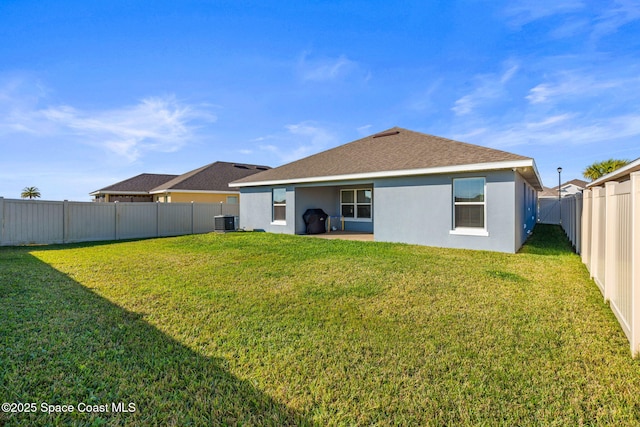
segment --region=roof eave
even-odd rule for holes
[[[106,190],[108,191],[102,190],[98,190],[93,192],[89,193],[90,196],[101,195],[149,195],[150,193],[146,191],[128,191]]]
[[[167,189],[152,190],[149,194],[154,194],[177,193],[191,193],[212,194],[238,194],[240,191],[226,190],[199,190],[177,189],[172,189]]]
[[[514,169],[531,167],[534,172],[537,182],[534,186],[540,192],[542,188],[542,182],[535,163],[533,159],[523,159],[498,162],[483,163],[459,165],[414,169],[385,171],[313,177],[272,180],[249,182],[232,182],[228,186],[237,188],[264,186],[296,184],[339,181],[411,176],[471,172],[490,170],[495,170]]]

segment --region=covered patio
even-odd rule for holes
[[[359,182],[355,183],[347,183],[340,185],[328,185],[296,186],[295,191],[295,234],[307,234],[306,225],[302,218],[307,209],[322,209],[327,215],[327,226],[328,234],[336,234],[340,232],[342,236],[361,235],[373,235],[374,224],[373,213],[373,183]]]

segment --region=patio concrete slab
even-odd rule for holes
[[[366,233],[343,231],[336,231],[334,232],[318,234],[308,234],[303,236],[328,239],[352,240],[357,241],[374,241],[374,234],[370,233]]]

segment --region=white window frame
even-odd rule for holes
[[[340,189],[340,213],[342,217],[342,207],[345,205],[354,205],[354,217],[343,217],[345,221],[360,222],[372,222],[373,218],[373,188],[348,188],[346,189]],[[371,191],[371,202],[367,203],[359,203],[357,200],[357,191]],[[370,206],[370,217],[358,217],[358,206]],[[343,199],[342,194],[345,192],[352,192],[353,196],[353,203],[343,203]]]
[[[239,197],[236,195],[232,195],[234,196],[226,196],[226,203],[229,204],[238,204],[239,202]]]
[[[286,225],[286,188],[282,187],[272,188],[271,194],[272,208],[272,220],[271,225]],[[275,203],[275,190],[285,190],[285,199],[284,203]],[[285,219],[275,219],[275,207],[285,207]]]
[[[453,178],[452,181],[452,225],[452,230],[450,230],[450,234],[457,235],[488,236],[487,225],[487,188],[486,177],[477,176],[475,177],[467,177]],[[455,197],[455,181],[469,180],[467,179],[483,179],[483,202],[456,202]],[[455,220],[456,216],[456,206],[483,206],[483,217],[484,219],[482,227],[464,227],[456,226]]]

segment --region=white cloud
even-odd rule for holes
[[[359,135],[366,136],[370,134],[371,132],[372,125],[371,124],[367,124],[356,128],[357,131]]]
[[[619,28],[629,23],[640,19],[640,0],[608,0],[596,2],[588,7],[580,0],[566,0],[562,1],[550,0],[521,0],[510,3],[504,12],[509,25],[518,29],[527,24],[546,18],[558,16],[563,16],[549,31],[549,36],[554,39],[561,39],[589,33],[591,43],[596,42],[607,35],[617,32]]]
[[[596,143],[610,143],[616,140],[640,136],[640,114],[631,114],[614,117],[590,118],[576,114],[561,114],[553,116],[543,117],[498,125],[487,128],[482,128],[482,132],[476,132],[472,129],[463,134],[452,136],[456,139],[470,135],[474,135],[474,143],[503,149],[522,145],[537,146],[541,145],[550,146],[583,146]]]
[[[520,27],[534,21],[551,16],[572,13],[582,9],[586,6],[582,0],[519,0],[510,2],[504,13],[508,18],[509,24],[515,27]]]
[[[296,65],[298,74],[303,81],[320,82],[325,82],[343,78],[350,74],[358,68],[358,64],[342,55],[336,58],[310,58],[309,52],[304,52],[300,57]]]
[[[58,137],[100,147],[128,161],[134,161],[147,152],[155,151],[164,152],[171,152],[179,149],[194,136],[198,122],[215,122],[215,116],[202,108],[181,103],[172,96],[146,98],[134,105],[98,111],[84,111],[68,105],[46,105],[47,99],[45,91],[34,82],[24,81],[12,81],[0,88],[0,134],[27,133],[33,136],[51,138]]]
[[[596,18],[591,37],[595,40],[599,39],[604,36],[615,32],[622,26],[630,22],[640,19],[640,0],[616,0],[614,7],[606,9],[605,11]]]
[[[318,125],[311,121],[306,121],[296,124],[284,125],[286,131],[258,138],[255,140],[261,142],[269,140],[272,143],[259,145],[260,149],[274,154],[280,162],[286,163],[300,159],[332,147],[338,144],[339,140],[334,133]]]
[[[458,116],[467,115],[473,112],[478,107],[488,101],[499,99],[506,95],[505,85],[512,79],[519,69],[519,66],[508,60],[505,64],[508,68],[500,74],[485,74],[476,76],[474,79],[477,83],[475,89],[470,93],[456,100],[451,110]]]
[[[542,118],[540,121],[533,121],[525,123],[524,127],[532,130],[547,128],[547,127],[565,122],[575,116],[571,114],[565,113],[567,114],[563,114],[552,116]]]
[[[467,95],[455,101],[454,107],[452,107],[452,111],[454,111],[458,115],[465,115],[470,113],[475,105],[475,98],[477,98],[476,93],[471,95]]]
[[[437,93],[442,89],[444,78],[438,78],[431,82],[427,88],[423,90],[417,90],[411,94],[405,105],[408,110],[424,113],[431,113],[439,111],[441,107],[435,98]]]
[[[66,106],[50,108],[41,112],[46,119],[59,123],[63,127],[104,147],[108,150],[131,161],[135,160],[145,151],[171,152],[180,149],[188,140],[192,136],[194,129],[190,124],[194,119],[203,119],[214,120],[213,116],[178,103],[172,96],[164,98],[148,98],[133,106],[98,112],[82,112]]]
[[[550,32],[550,37],[554,39],[565,39],[579,35],[581,35],[591,30],[591,23],[588,19],[582,18],[568,18],[567,21],[561,24]]]
[[[613,93],[630,92],[637,91],[640,87],[640,78],[636,77],[627,77],[619,74],[610,76],[597,76],[581,70],[559,72],[555,75],[548,78],[549,81],[541,83],[530,89],[529,93],[525,98],[532,104],[557,103],[563,101],[567,101],[574,102],[581,99],[597,97],[605,95],[611,97]]]

